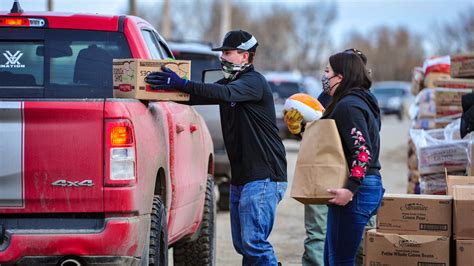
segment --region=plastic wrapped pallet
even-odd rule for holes
[[[411,116],[416,119],[421,119],[426,118],[430,119],[451,117],[455,116],[459,116],[462,112],[461,99],[463,95],[473,92],[471,89],[459,89],[437,88],[431,88],[429,89],[425,89],[418,94],[416,98],[413,106],[411,112]]]
[[[451,61],[450,56],[442,56],[438,57],[434,57],[426,59],[423,64],[424,82],[424,88],[433,88],[434,84],[433,83],[437,80],[448,78],[450,77],[451,67]]]
[[[437,87],[444,88],[450,88],[469,89],[474,89],[474,79],[470,79],[464,78],[463,79],[459,78],[449,78],[445,79],[441,79],[434,81],[433,85]]]
[[[410,129],[410,136],[415,144],[418,161],[418,170],[421,175],[444,173],[446,168],[447,172],[465,171],[469,161],[468,154],[468,145],[469,141],[459,139],[459,120],[456,120],[444,129],[426,130]]]
[[[422,194],[433,195],[444,195],[448,194],[447,191],[446,174],[444,173],[436,173],[438,174],[424,175],[420,176],[420,181],[419,179],[420,187],[420,193]],[[449,173],[449,175],[458,175],[460,176],[466,174],[464,173],[466,172],[463,171],[459,172]]]
[[[459,54],[451,56],[451,76],[454,77],[470,77],[474,78],[474,53],[468,53],[464,54]]]
[[[441,129],[445,127],[460,117],[460,113],[458,115],[446,117],[438,118],[424,118],[416,119],[412,120],[412,123],[411,128],[416,129],[423,129],[427,130],[436,129]]]
[[[424,76],[423,68],[421,67],[415,67],[412,72],[411,89],[412,94],[416,96],[423,88]]]

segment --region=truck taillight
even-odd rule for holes
[[[105,124],[105,160],[106,164],[105,171],[105,185],[114,186],[129,186],[134,184],[136,180],[136,165],[135,146],[133,126],[129,120],[123,119],[108,119]]]
[[[13,17],[0,17],[0,27],[45,27],[46,23],[45,19],[37,18],[14,17]]]
[[[110,142],[112,146],[119,146],[124,145],[133,144],[133,142],[131,128],[127,126],[122,126],[116,125],[111,128],[110,138]]]

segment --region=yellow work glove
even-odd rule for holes
[[[284,120],[291,134],[300,134],[302,129],[303,115],[297,110],[293,108],[289,109],[291,110],[284,110]]]

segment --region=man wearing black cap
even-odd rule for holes
[[[222,51],[221,60],[222,69],[225,78],[213,84],[201,83],[181,79],[178,75],[168,69],[163,69],[163,72],[154,72],[149,74],[146,79],[153,89],[167,89],[172,88],[191,94],[191,104],[219,104],[223,136],[230,162],[232,175],[230,199],[230,209],[232,236],[234,246],[237,252],[243,256],[243,265],[277,265],[277,260],[272,247],[268,240],[274,221],[277,206],[283,197],[287,187],[286,165],[285,150],[278,133],[272,92],[266,80],[261,74],[254,70],[253,61],[258,43],[255,37],[249,33],[241,30],[237,30],[226,33],[222,46],[212,50],[217,51]]]

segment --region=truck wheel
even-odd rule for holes
[[[175,265],[215,265],[215,227],[216,209],[214,195],[214,181],[212,176],[209,176],[207,181],[206,196],[205,195],[204,211],[197,238],[184,239],[184,240],[177,243],[173,248],[173,260]]]
[[[150,235],[149,242],[149,265],[168,265],[168,235],[167,220],[166,209],[160,197],[158,196],[154,196],[151,217]]]

